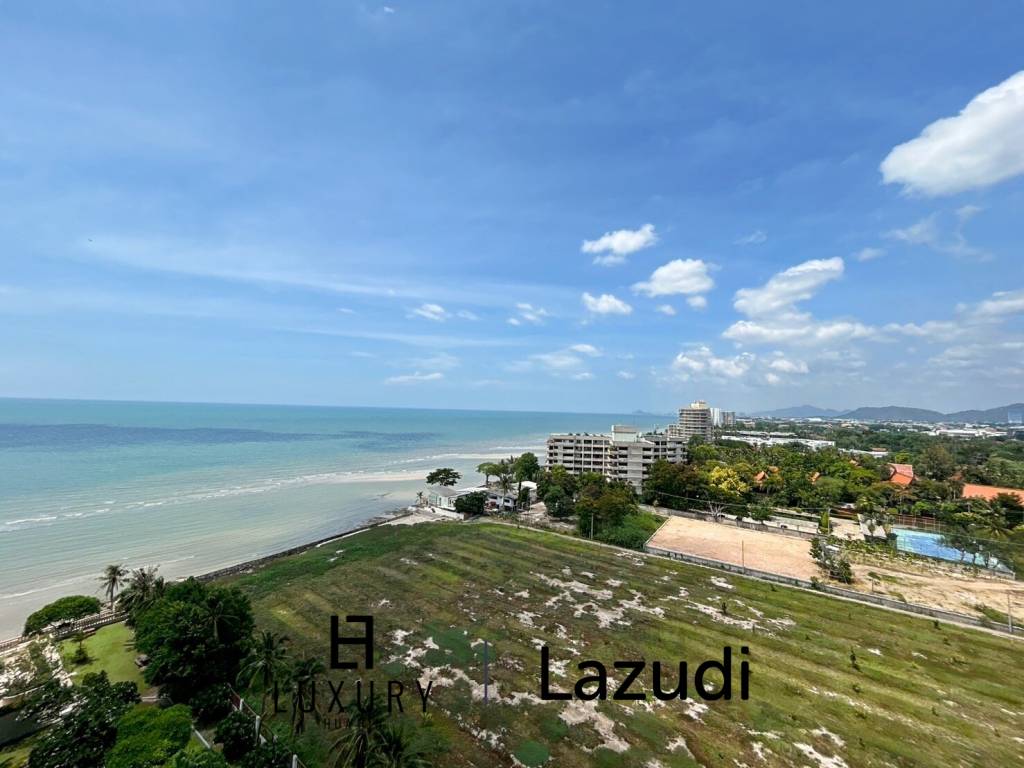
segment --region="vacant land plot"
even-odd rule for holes
[[[444,766],[547,765],[561,766],[813,766],[817,768],[868,766],[1006,765],[1024,762],[1024,645],[1014,641],[801,591],[526,529],[490,524],[445,524],[380,528],[272,564],[233,580],[253,597],[259,626],[290,635],[296,650],[327,659],[330,614],[370,613],[376,621],[377,679],[433,680],[434,721],[452,742]],[[554,684],[565,691],[580,673],[573,668],[582,659],[664,661],[674,674],[677,661],[697,662],[722,656],[723,646],[748,646],[752,672],[749,701],[544,702],[539,699],[539,646],[551,647]],[[482,641],[492,644],[490,704],[483,703]],[[641,690],[651,691],[650,671],[641,678]]]
[[[674,516],[669,517],[650,542],[652,546],[722,561],[759,570],[807,580],[821,575],[809,554],[810,544],[807,540],[776,534],[745,529],[725,524]]]

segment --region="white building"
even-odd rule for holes
[[[671,437],[680,438],[687,443],[693,436],[698,436],[707,442],[711,441],[713,437],[714,418],[712,410],[704,400],[698,400],[683,408],[679,409],[678,423],[669,427],[667,432]]]
[[[576,476],[586,472],[596,472],[611,480],[628,481],[639,493],[649,473],[650,467],[655,461],[664,460],[675,463],[684,461],[686,456],[686,440],[660,432],[642,433],[634,426],[614,425],[610,434],[571,433],[551,435],[547,441],[547,466],[561,465]]]

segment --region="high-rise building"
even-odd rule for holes
[[[651,466],[655,461],[664,460],[675,463],[684,461],[686,456],[686,441],[660,432],[643,433],[633,426],[614,425],[610,434],[571,433],[550,435],[547,441],[547,466],[561,465],[576,476],[586,472],[596,472],[611,480],[622,480],[630,483],[637,491],[641,492]]]
[[[681,438],[687,442],[694,436],[699,436],[706,441],[710,442],[713,435],[713,421],[712,410],[704,400],[698,400],[683,408],[679,409],[679,421],[668,433],[673,436]]]

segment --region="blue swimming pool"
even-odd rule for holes
[[[942,541],[942,534],[906,528],[896,527],[892,530],[896,538],[896,545],[898,550],[954,562],[961,562],[968,564],[1000,570],[1005,570],[1004,566],[996,559],[983,556],[966,554],[955,548],[944,545]]]

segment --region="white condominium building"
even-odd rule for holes
[[[678,424],[670,426],[668,432],[671,436],[680,438],[687,442],[694,436],[699,436],[708,442],[712,441],[714,421],[712,410],[706,401],[698,400],[683,408],[679,408],[679,415]]]
[[[686,456],[686,441],[660,432],[642,433],[635,427],[619,425],[614,425],[610,434],[569,433],[551,435],[547,441],[547,466],[561,465],[574,475],[590,472],[600,473],[610,480],[622,480],[630,483],[638,492],[642,491],[643,483],[647,477],[651,466],[655,461],[664,460],[675,463],[684,461]]]

